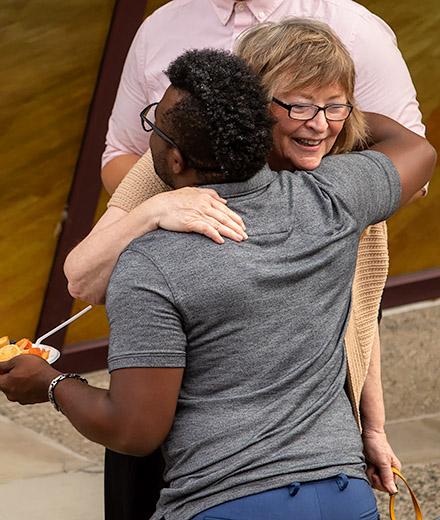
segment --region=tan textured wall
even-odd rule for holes
[[[2,291],[0,302],[0,335],[8,334],[17,339],[22,336],[32,336],[36,326],[56,242],[58,228],[68,192],[105,39],[109,24],[114,2],[110,0],[77,0],[73,2],[61,2],[53,0],[15,0],[0,3],[0,68],[1,72],[0,121],[0,205],[1,209],[0,234],[2,254],[0,258],[0,284]]]

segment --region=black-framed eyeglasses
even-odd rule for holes
[[[165,133],[152,122],[151,118],[147,117],[148,114],[153,107],[155,107],[153,113],[154,117],[156,109],[159,102],[155,102],[147,106],[140,114],[141,121],[144,131],[149,132],[153,131],[173,147],[177,148],[180,152],[180,149],[176,143]]]
[[[319,111],[323,111],[325,116],[328,121],[344,121],[349,117],[353,109],[353,105],[339,103],[329,104],[322,106],[306,103],[287,104],[274,97],[273,96],[272,101],[288,111],[288,114],[291,119],[305,121],[312,120],[317,115]]]
[[[149,132],[153,131],[160,137],[173,147],[180,151],[181,154],[187,163],[188,166],[196,169],[200,171],[207,171],[211,172],[220,170],[218,166],[202,166],[198,165],[186,155],[183,151],[175,142],[175,141],[159,128],[156,125],[151,119],[151,116],[147,117],[154,106],[153,116],[155,117],[156,108],[159,103],[158,101],[147,106],[140,114],[141,121],[144,131]]]

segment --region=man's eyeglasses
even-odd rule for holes
[[[155,116],[156,109],[159,102],[155,102],[147,106],[140,114],[141,121],[143,129],[147,132],[153,131],[160,137],[173,147],[179,150],[182,156],[187,163],[188,167],[194,168],[200,171],[214,172],[219,170],[218,166],[202,166],[198,165],[186,155],[176,143],[164,132],[159,128],[156,125],[152,120]],[[150,110],[153,108],[154,106],[154,110]]]
[[[344,121],[349,117],[352,111],[353,107],[351,104],[328,104],[324,106],[320,106],[312,104],[305,103],[287,104],[274,97],[273,96],[272,101],[288,111],[289,116],[291,119],[305,121],[312,120],[317,115],[319,111],[323,111],[325,116],[328,121]]]
[[[179,149],[176,143],[161,130],[153,123],[152,118],[156,119],[155,118],[155,114],[156,108],[159,103],[158,101],[147,106],[140,114],[141,121],[144,131],[149,132],[153,131],[173,147]],[[149,113],[154,106],[154,109],[149,116]]]

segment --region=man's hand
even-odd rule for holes
[[[31,404],[45,402],[48,400],[48,388],[51,381],[61,373],[53,368],[44,360],[38,356],[30,355],[19,355],[8,361],[0,363],[0,390],[4,392],[8,400],[25,404]]]
[[[373,488],[392,494],[397,493],[397,488],[394,480],[394,476],[391,470],[391,465],[401,470],[401,463],[393,451],[387,440],[385,432],[381,432],[369,430],[363,430],[362,435],[365,456],[367,464],[367,475]]]

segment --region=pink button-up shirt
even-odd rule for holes
[[[356,65],[357,75],[355,96],[361,109],[386,115],[393,118],[417,133],[425,135],[414,87],[405,63],[397,46],[395,35],[385,22],[352,0],[214,0],[173,0],[155,12],[143,22],[134,39],[127,57],[109,124],[102,165],[119,155],[130,153],[142,155],[148,147],[149,136],[141,127],[139,113],[148,104],[160,100],[169,82],[163,72],[171,61],[188,49],[211,47],[231,50],[238,35],[247,28],[261,22],[276,21],[289,16],[309,17],[325,22],[331,26],[347,47]]]

